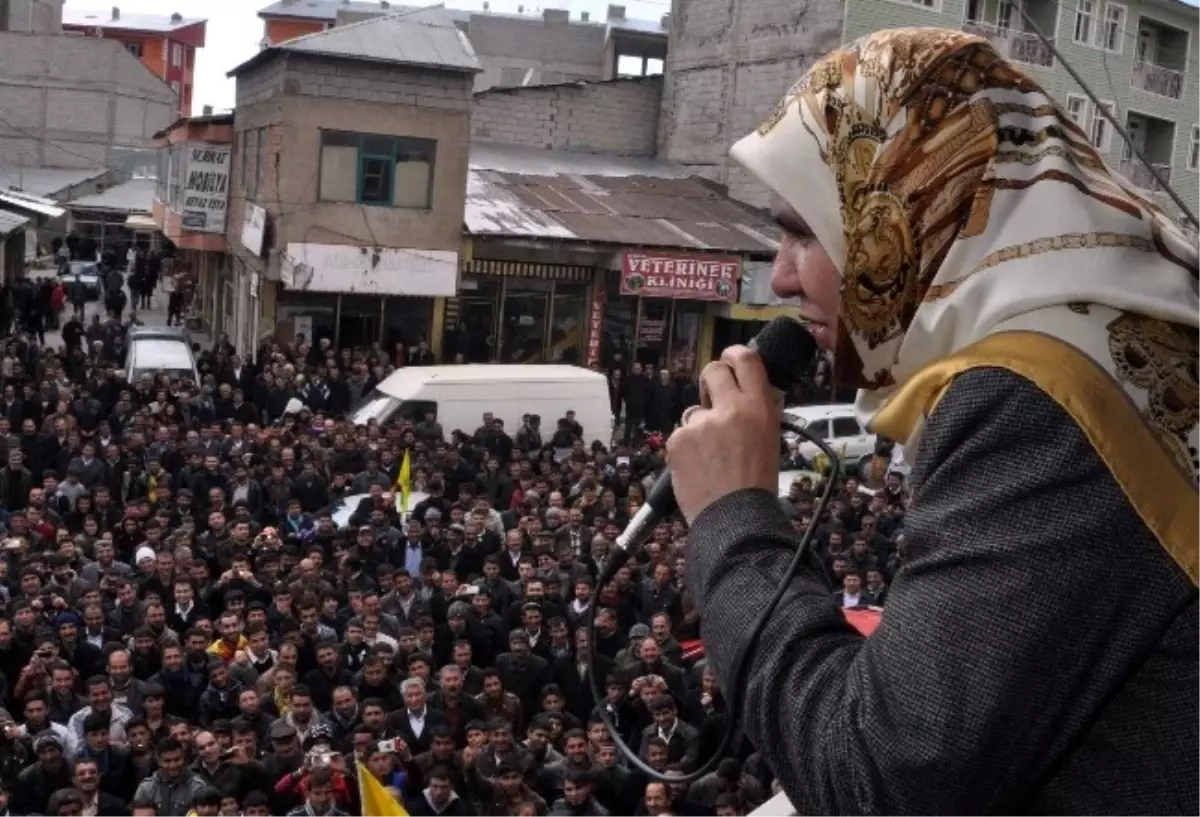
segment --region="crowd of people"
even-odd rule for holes
[[[341,416],[394,363],[379,351],[269,344],[245,362],[222,340],[199,356],[202,384],[121,379],[124,325],[112,313],[94,319],[80,342],[51,350],[23,331],[7,337],[0,362],[0,523],[4,528],[0,575],[0,814],[290,814],[316,816],[360,813],[357,762],[396,792],[411,814],[745,814],[771,794],[772,775],[748,743],[738,746],[713,772],[688,785],[650,782],[624,759],[597,714],[602,707],[646,763],[663,773],[691,772],[714,751],[728,715],[714,671],[685,657],[684,645],[700,638],[699,618],[684,577],[689,535],[681,519],[660,524],[643,552],[606,587],[595,584],[616,537],[664,463],[660,435],[587,439],[569,414],[547,438],[533,418],[482,418],[478,429],[444,429],[433,414],[381,426],[350,427]],[[894,478],[872,499],[851,483],[820,531],[822,553],[845,606],[883,603],[887,581],[902,559],[903,487]],[[812,518],[814,485],[804,479],[780,500],[799,528]],[[397,477],[407,454],[411,465],[412,508],[399,507]],[[590,605],[598,606],[595,644],[584,626]],[[587,676],[594,671],[605,693],[594,700]],[[571,453],[556,456],[565,429]],[[664,433],[678,417],[654,418]],[[348,522],[335,510],[350,503]]]

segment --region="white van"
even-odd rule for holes
[[[351,412],[348,419],[356,425],[365,425],[373,418],[382,424],[397,418],[419,421],[428,410],[435,412],[447,438],[455,428],[471,434],[481,425],[483,413],[489,413],[503,421],[506,432],[515,437],[524,414],[540,415],[543,440],[548,443],[556,428],[556,422],[572,409],[583,430],[586,445],[597,439],[608,446],[612,435],[612,420],[607,381],[603,374],[570,365],[515,365],[471,364],[465,365],[402,368],[388,377]]]

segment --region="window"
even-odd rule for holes
[[[1068,94],[1066,98],[1066,104],[1065,109],[1068,116],[1081,128],[1085,127],[1087,111],[1087,101],[1085,97],[1072,94]]]
[[[247,199],[254,199],[257,194],[258,166],[259,138],[259,130],[246,130],[243,136],[242,165],[242,187]]]
[[[1101,154],[1107,153],[1110,148],[1112,129],[1111,124],[1101,111],[1093,109],[1091,121],[1090,137],[1093,144]],[[1101,101],[1102,107],[1112,116],[1115,111],[1115,103]]]
[[[1104,24],[1099,32],[1100,40],[1097,45],[1109,52],[1122,53],[1125,33],[1126,7],[1115,3],[1110,3],[1105,7]]]
[[[407,137],[322,131],[319,179],[319,200],[342,202],[421,209],[431,208],[433,171],[437,144],[432,140]]]
[[[1187,162],[1187,167],[1192,170],[1197,170],[1200,166],[1200,125],[1192,124],[1191,129],[1190,141]]]
[[[139,59],[141,59],[143,55],[143,44],[139,41],[132,41],[124,43],[124,48],[131,54]]]
[[[905,5],[909,5],[923,8],[936,10],[939,8],[939,4],[938,0],[892,0]]]
[[[1074,41],[1078,43],[1090,44],[1093,36],[1095,7],[1094,6],[1095,0],[1077,0],[1074,34]]]
[[[833,438],[855,437],[861,435],[862,431],[857,421],[854,417],[836,417],[832,419]]]
[[[179,44],[173,44],[172,51],[171,62],[173,67],[182,67],[183,61],[183,47]]]

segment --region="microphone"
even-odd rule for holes
[[[778,317],[771,321],[748,343],[748,347],[759,355],[764,365],[768,379],[776,394],[776,399],[781,399],[804,375],[818,352],[818,347],[813,337],[801,323],[789,317]],[[643,539],[646,532],[678,508],[674,495],[671,469],[667,468],[659,477],[648,493],[644,503],[616,540],[617,550],[612,553],[604,572],[610,579]]]

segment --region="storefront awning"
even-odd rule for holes
[[[125,227],[135,231],[158,231],[159,227],[157,223],[152,217],[143,215],[135,214],[128,217],[125,222]]]

